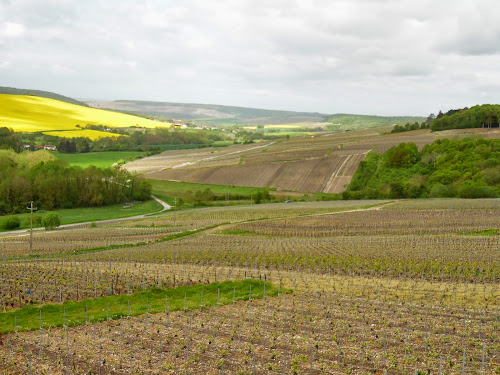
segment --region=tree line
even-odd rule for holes
[[[351,182],[346,190],[341,196],[345,199],[427,198],[432,197],[491,198],[500,197],[500,139],[475,139],[467,138],[462,140],[455,140],[443,139],[426,146],[420,151],[414,143],[403,143],[390,149],[382,154],[369,153],[365,160],[361,162]]]
[[[491,105],[487,104],[485,105],[479,105],[469,108],[466,107],[462,109],[452,109],[444,113],[440,112],[432,122],[430,128],[434,131],[453,129],[476,128],[499,128],[500,110],[500,105]]]
[[[4,149],[7,150],[11,149],[17,152],[21,152],[23,149],[23,143],[20,136],[11,129],[4,127],[0,127],[0,149]]]
[[[40,209],[49,210],[65,208],[101,206],[121,203],[127,201],[149,199],[151,194],[151,184],[146,180],[135,176],[126,171],[112,168],[103,169],[94,167],[83,168],[69,165],[61,160],[53,160],[48,152],[41,151],[18,154],[11,151],[1,151],[0,156],[0,214],[7,214],[25,212],[27,203],[31,201]],[[41,157],[42,161],[30,154],[39,154],[50,156]]]

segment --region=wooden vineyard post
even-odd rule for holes
[[[40,340],[39,347],[39,357],[41,360],[42,354],[42,323],[41,308],[39,311],[40,315],[39,320]]]
[[[149,297],[147,297],[147,309],[145,318],[145,322],[144,331],[147,332],[147,328],[149,312]]]
[[[66,328],[66,374],[68,375],[69,373],[69,331],[67,327]]]
[[[465,347],[463,349],[462,367],[462,375],[466,374],[465,373],[465,358],[466,354]]]
[[[168,296],[166,296],[165,303],[165,311],[167,319],[167,328],[170,328],[170,317],[168,305]]]
[[[102,344],[100,344],[99,347],[99,359],[98,370],[98,374],[101,375],[101,366],[102,362],[101,358],[102,352]]]
[[[192,311],[189,317],[189,320],[187,329],[186,346],[186,355],[188,361],[189,359],[189,338],[190,340],[189,334],[191,323],[191,319]]]
[[[159,332],[159,365],[161,369],[162,361],[162,347],[161,332]]]
[[[311,344],[310,353],[310,375],[312,375],[313,367],[313,347]]]
[[[130,374],[132,374],[133,366],[133,341],[131,338],[130,345]]]

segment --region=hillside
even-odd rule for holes
[[[66,96],[51,92],[43,91],[42,90],[24,89],[5,87],[0,86],[0,94],[19,95],[26,95],[42,97],[46,98],[53,99],[73,104],[87,107],[88,105],[85,103]]]
[[[415,116],[378,116],[366,115],[344,114],[335,114],[327,117],[326,121],[328,122],[327,129],[332,130],[348,130],[392,125],[419,122],[425,121],[427,118]]]
[[[341,193],[350,182],[361,161],[373,154],[380,154],[403,142],[414,142],[419,150],[438,139],[449,138],[461,139],[471,136],[485,138],[500,138],[500,131],[485,129],[473,129],[469,131],[451,131],[432,133],[429,129],[388,135],[389,126],[356,131],[290,138],[289,140],[269,141],[245,145],[236,145],[223,148],[207,148],[198,150],[168,151],[161,154],[127,163],[124,167],[130,171],[142,173],[149,179],[181,181],[196,183],[236,186],[267,187],[283,191]]]
[[[390,149],[382,154],[371,154],[361,163],[344,195],[344,198],[359,199],[398,198],[458,197],[465,198],[492,198],[500,196],[500,139],[489,139],[468,138],[461,140],[442,139],[424,147],[420,152],[414,143],[403,143]]]
[[[197,122],[214,122],[224,124],[243,124],[290,123],[302,122],[306,121],[317,122],[322,120],[328,115],[312,112],[301,112],[261,109],[221,105],[203,104],[162,102],[127,100],[119,100],[115,101],[105,102],[94,101],[86,103],[95,108],[103,108],[132,113],[160,116]]]
[[[478,105],[470,108],[456,109],[450,110],[444,114],[440,112],[436,118],[431,122],[431,129],[434,131],[438,131],[452,129],[477,128],[499,128],[500,110],[500,105],[491,105],[487,104],[485,105]]]
[[[403,141],[416,140],[421,146],[434,142],[434,137],[428,130],[409,135],[384,135],[388,128],[382,128],[351,132],[291,138],[287,140],[275,141],[264,141],[257,144],[240,145],[219,149],[206,149],[193,152],[164,152],[163,154],[135,161],[124,166],[129,170],[145,173],[147,178],[173,180],[211,184],[262,187],[268,187],[286,191],[340,193],[350,181],[359,164],[372,149],[382,152]]]
[[[71,131],[67,135],[72,137],[79,136],[94,139],[102,137],[115,136],[115,134],[88,130],[79,130],[89,124],[97,125],[101,124],[110,127],[127,127],[136,126],[154,128],[164,124],[135,116],[109,111],[86,107],[48,98],[26,95],[20,95],[0,94],[0,127],[7,127],[19,132],[49,132],[53,135],[64,137],[66,131]]]

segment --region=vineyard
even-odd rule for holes
[[[434,199],[414,201],[345,201],[217,207],[183,211],[134,220],[118,220],[97,225],[35,233],[32,254],[27,234],[1,234],[0,247],[3,260],[0,264],[0,332],[0,359],[5,374],[310,374],[500,374],[500,230],[500,199],[467,200]],[[115,310],[127,300],[138,301],[143,292],[187,288],[185,293],[157,304],[151,299],[127,310]],[[104,306],[84,321],[71,320],[69,306],[61,315],[61,308],[75,302],[82,315],[92,300]],[[212,283],[236,282],[255,279],[255,284],[235,287],[234,291],[208,291]],[[24,310],[38,317],[25,329]],[[191,295],[197,302],[186,305],[186,295]]]
[[[432,133],[427,130],[421,130],[408,133],[389,134],[390,128],[385,127],[352,132],[323,134],[312,136],[294,138],[272,142],[268,141],[254,145],[236,145],[221,149],[211,149],[179,152],[175,151],[167,151],[159,155],[133,162],[125,165],[126,169],[146,174],[146,178],[209,184],[237,186],[270,187],[285,191],[341,193],[350,182],[359,164],[369,152],[382,153],[403,142],[413,142],[420,148],[443,137],[462,138],[472,136],[490,138],[499,138],[500,132],[486,129],[472,133],[464,131]]]

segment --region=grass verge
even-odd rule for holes
[[[135,160],[137,156],[145,156],[146,153],[139,151],[112,151],[100,152],[78,153],[72,154],[62,153],[55,151],[51,153],[59,159],[63,160],[74,166],[79,166],[83,168],[90,166],[95,166],[101,168],[107,168],[120,161],[126,162]]]
[[[121,204],[99,207],[76,208],[72,209],[65,209],[50,211],[45,211],[41,210],[34,213],[34,217],[39,216],[44,217],[47,213],[52,212],[58,214],[61,220],[61,224],[71,224],[75,223],[97,221],[111,219],[116,219],[139,215],[156,212],[161,210],[162,206],[152,199],[151,200],[145,201],[131,205]],[[21,225],[20,229],[29,229],[29,213],[22,213],[24,214],[12,215],[9,216],[16,216],[20,219]],[[0,217],[0,223],[4,221],[8,216]],[[34,228],[41,227],[41,225],[34,225]],[[4,229],[0,229],[0,232],[5,231]]]
[[[239,301],[263,298],[265,288],[265,296],[269,297],[284,293],[288,293],[292,290],[284,289],[279,290],[268,282],[254,279],[232,282],[213,283],[208,285],[185,286],[163,289],[155,288],[132,294],[116,295],[78,301],[67,301],[61,304],[47,304],[40,306],[28,306],[18,309],[0,313],[0,333],[15,332],[17,326],[17,332],[39,329],[41,315],[42,328],[69,326],[77,326],[89,323],[117,319],[121,317],[142,315],[148,313],[158,313],[166,311],[166,304],[168,300],[168,311],[192,310],[210,306],[223,305]]]

